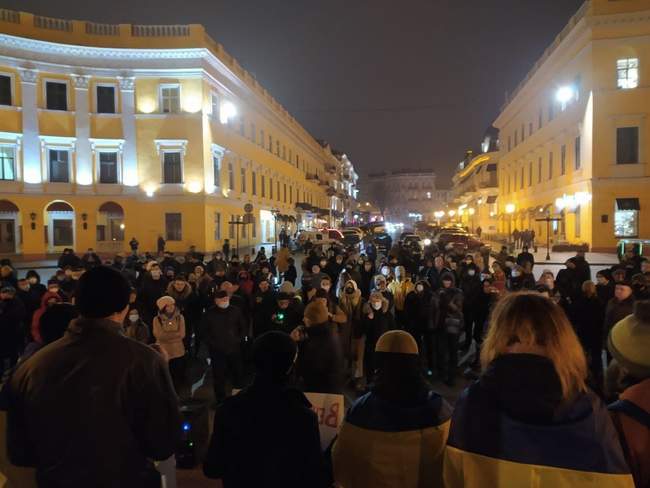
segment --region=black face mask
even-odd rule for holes
[[[347,288],[346,291],[347,294],[353,294],[355,290],[352,288]]]

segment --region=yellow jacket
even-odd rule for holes
[[[395,280],[388,285],[388,290],[393,294],[395,302],[395,309],[400,312],[404,310],[405,301],[407,296],[410,292],[414,291],[415,287],[413,283],[409,277],[401,281]]]

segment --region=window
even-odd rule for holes
[[[115,86],[108,86],[100,85],[96,87],[97,105],[97,113],[102,113],[111,114],[116,113],[115,92]]]
[[[256,141],[257,135],[255,123],[252,123],[252,121],[250,126],[251,128],[251,140],[255,145]]]
[[[533,131],[533,124],[531,121],[529,124],[529,136],[532,135]]]
[[[264,147],[265,137],[264,132],[265,131],[261,129],[260,132],[260,146],[263,147]]]
[[[213,155],[213,183],[215,187],[220,187],[221,185],[221,180],[220,176],[221,168],[221,162],[220,157],[216,156],[218,155]]]
[[[273,179],[271,178],[269,178],[269,199],[273,200]]]
[[[581,208],[579,204],[574,211],[575,216],[574,225],[574,233],[576,238],[580,238],[581,236]]]
[[[106,184],[114,184],[118,183],[118,171],[117,152],[99,152],[99,182]]]
[[[230,239],[235,238],[235,226],[234,222],[236,221],[236,216],[231,214],[231,218],[229,224],[229,237]]]
[[[182,160],[181,153],[177,151],[172,152],[163,152],[163,184],[178,184],[182,183]]]
[[[214,240],[221,240],[221,213],[219,212],[215,212],[214,215]]]
[[[565,175],[566,173],[566,145],[562,145],[561,148],[561,175]]]
[[[15,149],[12,147],[0,146],[0,180],[15,180]]]
[[[521,141],[524,142],[525,138],[525,127],[523,123],[522,122],[521,131]]]
[[[276,156],[280,157],[280,145],[279,140],[276,140]]]
[[[533,178],[533,161],[529,162],[529,169],[528,186],[530,187],[532,186]]]
[[[215,119],[219,119],[220,117],[220,109],[219,98],[217,94],[212,92],[211,97],[211,113],[213,118]]]
[[[282,159],[286,161],[286,157],[287,153],[286,151],[286,147],[284,144],[282,147]]]
[[[293,189],[290,185],[289,187],[289,203],[292,204],[293,204]]]
[[[242,167],[240,170],[241,184],[241,191],[242,193],[246,193],[246,169]]]
[[[300,164],[299,155],[296,155],[296,166],[298,169]],[[303,163],[303,172],[304,170],[304,161]]]
[[[272,153],[272,135],[269,134],[268,143],[268,151]]]
[[[639,162],[639,127],[622,127],[617,129],[617,144],[616,148],[617,152],[617,164],[635,164]]]
[[[540,107],[538,115],[538,129],[541,129],[543,124],[543,111]]]
[[[548,174],[548,178],[550,181],[553,177],[553,163],[554,165],[553,158],[553,151],[549,152],[549,157],[548,166],[549,170]]]
[[[256,195],[257,193],[257,183],[256,172],[254,171],[252,171],[252,184],[251,191],[252,195]]]
[[[621,59],[617,60],[617,88],[622,89],[629,89],[636,88],[639,83],[639,65],[638,58],[629,58],[625,59]]]
[[[581,143],[581,139],[579,135],[575,140],[574,156],[575,158],[574,164],[575,170],[579,170],[581,167],[581,149],[580,145]]]
[[[261,197],[264,198],[266,197],[266,179],[264,174],[262,174],[261,177]]]
[[[49,168],[50,182],[56,182],[69,183],[69,150],[51,150],[48,151],[49,159]]]
[[[511,151],[511,136],[508,136],[508,144],[507,142],[508,151]]]
[[[182,241],[182,217],[181,213],[165,213],[165,239],[168,241]]]
[[[291,164],[293,160],[293,156],[292,151],[293,150],[289,149],[289,155],[287,161]]]
[[[160,85],[160,101],[161,111],[164,113],[180,113],[180,85]]]
[[[12,106],[12,80],[10,76],[0,75],[0,105],[5,105]]]
[[[518,141],[518,132],[519,131],[515,130],[514,135],[514,147],[517,147]]]
[[[548,121],[551,122],[554,118],[554,102],[552,98],[550,102],[549,101],[548,114]]]
[[[228,163],[228,174],[229,186],[229,190],[234,190],[235,183],[234,180],[234,168],[232,162]]]
[[[67,111],[67,83],[63,82],[54,82],[48,81],[46,84],[46,108],[50,110],[58,110]]]
[[[279,202],[281,198],[280,191],[280,183],[278,180],[276,183],[276,193],[277,199]],[[286,200],[286,191],[285,193],[285,202]]]
[[[542,157],[539,157],[538,160],[538,183],[539,185],[542,181],[542,168],[543,164],[542,161]]]
[[[523,190],[524,186],[524,181],[525,177],[524,170],[525,172],[523,165],[521,168],[520,189]]]
[[[640,210],[639,199],[637,198],[617,198],[616,201],[614,225],[615,229],[615,237],[638,237],[639,215]]]

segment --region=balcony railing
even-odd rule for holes
[[[119,25],[115,24],[105,24],[89,22],[85,22],[85,30],[86,34],[92,35],[107,36],[120,36],[120,29]]]
[[[185,37],[190,35],[190,25],[131,25],[131,35],[134,37]]]
[[[0,22],[6,22],[11,23],[20,24],[21,21],[19,12],[6,9],[0,9]]]
[[[73,23],[69,20],[53,18],[41,16],[34,16],[33,21],[35,27],[43,29],[63,31],[66,32],[72,32],[73,27]]]

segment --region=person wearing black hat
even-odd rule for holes
[[[253,384],[236,395],[227,399],[217,408],[213,432],[208,452],[203,467],[204,474],[209,478],[220,479],[224,486],[250,487],[279,486],[290,488],[323,488],[327,486],[321,450],[317,416],[311,410],[311,405],[302,393],[287,386],[287,380],[296,359],[297,347],[287,334],[277,331],[271,331],[260,336],[253,344],[253,358],[255,366],[255,376]]]
[[[214,296],[214,305],[204,314],[199,328],[202,339],[207,345],[210,353],[215,399],[218,404],[226,398],[226,382],[228,381],[236,388],[240,387],[242,376],[242,357],[241,348],[242,342],[247,335],[248,325],[244,319],[241,309],[231,304],[231,298],[226,290],[218,290]]]
[[[291,333],[294,329],[300,325],[303,315],[303,309],[300,303],[295,301],[293,295],[281,292],[277,295],[276,300],[271,309],[269,328],[282,331],[286,333]]]
[[[269,283],[268,279],[263,279],[257,284],[257,290],[253,293],[252,304],[253,335],[257,337],[270,330],[270,318],[272,315],[276,300],[276,295]]]
[[[151,460],[164,460],[172,455],[179,439],[180,417],[177,399],[164,358],[152,348],[125,337],[121,331],[128,306],[130,287],[125,278],[116,270],[98,265],[80,278],[75,302],[81,317],[72,322],[63,338],[46,346],[19,367],[10,380],[7,393],[8,405],[7,443],[9,459],[14,465],[35,467],[38,485],[45,487],[160,487],[160,477]]]
[[[628,281],[616,282],[614,297],[608,303],[606,309],[604,323],[604,337],[608,337],[611,330],[617,323],[633,313],[635,300],[631,283]],[[611,360],[611,355],[607,351],[607,358],[608,364]]]

